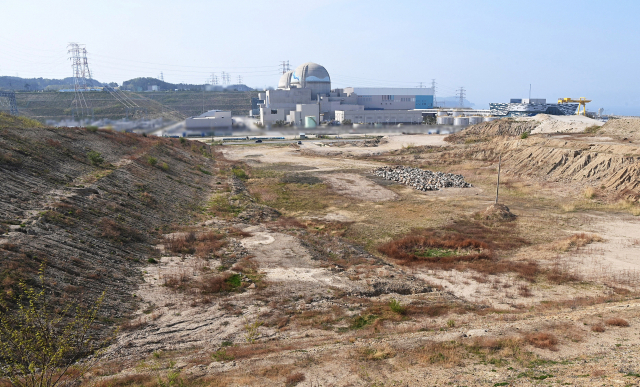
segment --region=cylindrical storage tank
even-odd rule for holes
[[[445,111],[438,111],[437,114],[438,117],[447,116],[448,116],[448,113]]]
[[[440,125],[452,125],[454,120],[454,118],[449,116],[439,116],[441,117],[437,117],[437,124]]]
[[[484,123],[485,122],[489,122],[494,121],[499,119],[499,117],[487,116],[483,118]]]
[[[452,114],[453,117],[458,117],[463,116],[463,113],[459,111],[454,111]]]
[[[469,124],[469,118],[467,117],[455,117],[454,120],[454,125],[459,126],[465,126]]]
[[[469,124],[472,125],[480,123],[483,121],[483,118],[479,116],[470,116],[469,119]]]
[[[305,116],[305,128],[314,128],[317,126],[316,119],[314,116]]]

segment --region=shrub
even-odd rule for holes
[[[606,320],[605,323],[610,326],[625,327],[629,327],[630,325],[627,320],[625,320],[621,318],[613,318]]]
[[[586,128],[585,128],[584,132],[586,133],[593,134],[597,133],[600,128],[601,127],[597,125],[593,125]]]
[[[520,139],[527,139],[529,136],[529,132],[523,132],[520,137],[522,138]]]
[[[556,345],[558,344],[558,340],[553,334],[540,332],[541,333],[530,333],[524,336],[527,342],[535,347],[543,349],[547,349],[551,350],[556,351],[557,349]]]
[[[104,162],[104,160],[101,155],[101,154],[95,151],[89,151],[87,154],[87,156],[91,164],[98,166]]]
[[[134,229],[118,223],[110,218],[101,218],[97,225],[101,231],[101,236],[112,240],[113,241],[122,243],[139,242],[144,241],[144,236],[136,230]]]
[[[584,197],[587,199],[592,199],[596,197],[596,192],[594,188],[592,187],[587,187],[584,192]]]
[[[303,382],[306,379],[304,374],[299,372],[297,373],[291,374],[286,377],[285,384],[286,387],[291,387],[295,386],[299,383]]]
[[[89,125],[91,126],[87,126],[86,129],[91,132],[95,132],[99,129],[98,126],[97,126]]]
[[[187,140],[183,137],[180,137],[180,140],[179,140],[181,144],[185,144]]]
[[[163,162],[160,166],[161,169],[166,172],[169,170],[169,165],[165,162]]]
[[[21,295],[16,297],[14,301],[19,307],[13,310],[0,298],[0,356],[3,364],[0,368],[0,377],[8,379],[13,386],[27,386],[52,387],[58,385],[75,385],[94,363],[90,361],[77,363],[80,358],[93,354],[104,344],[94,336],[95,330],[94,324],[105,293],[88,309],[71,303],[64,305],[53,305],[52,299],[46,296],[45,271],[46,263],[42,262],[39,272],[39,290],[28,286],[25,282],[20,282]]]
[[[401,315],[405,315],[407,312],[407,307],[402,305],[401,304],[400,302],[394,299],[393,299],[389,301],[389,306],[392,311],[396,313]]]
[[[232,173],[238,178],[245,180],[248,179],[248,175],[246,173],[243,169],[237,167],[233,167],[232,169]]]
[[[603,325],[601,324],[596,324],[591,327],[591,331],[596,332],[600,332],[598,333],[605,332],[605,329]]]
[[[146,158],[149,165],[154,166],[157,164],[157,158],[150,156]]]
[[[151,257],[147,259],[148,263],[155,264],[159,263],[158,262],[157,260],[152,257]]]

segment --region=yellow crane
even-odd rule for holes
[[[588,100],[584,97],[580,97],[579,99],[565,98],[559,98],[558,100],[558,104],[571,103],[578,103],[579,105],[576,115],[585,115],[586,117],[586,103],[592,102],[590,101],[592,100]]]

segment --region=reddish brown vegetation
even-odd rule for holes
[[[299,373],[295,373],[288,375],[285,381],[285,386],[290,387],[294,386],[301,382],[305,380],[305,376],[303,373],[297,372]]]
[[[540,332],[538,333],[530,333],[524,336],[527,342],[535,347],[543,349],[548,349],[554,351],[558,350],[556,346],[558,344],[558,340],[553,334],[549,333]]]
[[[600,332],[598,333],[605,332],[605,329],[603,325],[601,324],[596,324],[591,327],[591,331],[596,332]]]
[[[115,242],[125,243],[134,242],[140,242],[144,240],[144,237],[138,231],[123,224],[118,223],[112,219],[104,217],[98,223],[99,228],[101,231],[101,236],[110,239]]]
[[[607,320],[606,319],[605,323],[610,326],[625,327],[629,327],[630,325],[628,321],[621,318],[612,318]]]
[[[460,262],[479,260],[490,260],[492,257],[488,244],[456,233],[442,235],[438,235],[434,232],[423,231],[414,233],[393,241],[384,244],[378,248],[379,251],[389,256],[399,260],[406,264],[415,262],[426,263],[437,263],[448,264]],[[422,254],[423,251],[431,249],[445,249],[451,251],[451,254],[434,255],[430,256]]]
[[[193,232],[186,233],[186,235],[169,237],[165,239],[165,249],[170,252],[176,254],[193,254],[202,258],[208,258],[222,247],[228,243],[223,239],[224,235],[212,231],[200,234]]]

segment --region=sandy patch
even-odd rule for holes
[[[593,231],[598,233],[605,241],[591,244],[571,258],[572,263],[577,267],[578,271],[588,279],[636,287],[640,284],[640,220],[636,217],[626,216],[622,219],[601,219],[593,226]]]
[[[554,133],[558,132],[573,133],[582,133],[587,127],[594,126],[602,126],[604,122],[583,116],[575,115],[563,116],[559,116],[543,114],[539,114],[533,117],[529,117],[517,118],[518,121],[532,121],[539,122],[539,125],[531,132],[532,134],[543,133]]]
[[[374,202],[393,200],[399,196],[396,193],[375,183],[363,176],[355,174],[345,174],[339,174],[321,175],[322,179],[335,190],[338,194],[358,199]]]

